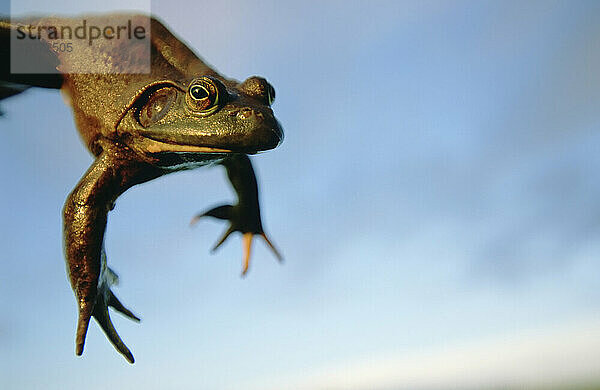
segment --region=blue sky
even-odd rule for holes
[[[95,323],[91,325],[83,358],[74,357],[75,301],[66,277],[62,251],[61,209],[65,198],[92,161],[79,141],[70,112],[56,91],[32,90],[2,103],[0,156],[1,207],[0,320],[0,382],[5,388],[58,389],[123,387],[231,389],[250,383],[261,389],[278,378],[306,378],[329,367],[343,367],[348,362],[396,361],[425,351],[524,334],[544,334],[552,329],[598,329],[600,314],[600,183],[597,179],[600,114],[600,2],[484,2],[462,1],[376,2],[189,2],[153,2],[151,10],[208,62],[225,75],[241,80],[255,74],[265,76],[278,91],[274,110],[285,131],[285,141],[278,149],[253,157],[260,182],[265,226],[286,259],[280,266],[263,244],[256,245],[249,275],[241,280],[241,240],[237,235],[213,256],[208,251],[225,226],[207,220],[190,230],[188,222],[196,212],[234,198],[221,168],[204,169],[170,175],[127,191],[110,215],[106,243],[109,264],[122,277],[117,296],[143,318],[139,325],[113,314],[117,329],[137,358],[132,368],[113,349]],[[83,2],[53,4],[52,11],[34,1],[20,3],[23,11],[84,13],[94,9]],[[104,2],[106,9],[122,9],[120,2]],[[600,362],[597,351],[587,361]]]

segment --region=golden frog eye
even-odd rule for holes
[[[216,83],[216,81],[208,77],[202,77],[191,81],[186,97],[186,101],[189,107],[195,112],[201,115],[209,115],[215,112],[219,107],[219,89]]]

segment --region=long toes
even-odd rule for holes
[[[127,317],[137,322],[140,322],[140,318],[133,314],[130,310],[123,306],[123,305],[119,300],[113,293],[114,292],[110,291],[109,292],[108,306],[113,308]]]
[[[77,325],[76,338],[76,355],[80,357],[83,353],[86,337],[87,332],[89,324],[91,317],[91,312],[88,310],[84,310],[80,309],[78,321]]]
[[[191,219],[190,225],[194,225],[196,223],[202,218],[208,216],[224,220],[231,220],[232,213],[233,207],[232,205],[222,205],[211,209],[203,213],[198,214]]]
[[[255,234],[253,233],[243,233],[243,257],[242,278],[246,275],[248,271],[250,262],[252,245]],[[270,240],[269,240],[264,232],[260,232],[262,233],[258,233],[265,241],[273,252],[279,262],[284,261],[281,255]]]
[[[254,233],[244,233],[243,236],[243,247],[244,251],[243,258],[243,262],[242,277],[244,277],[248,271],[251,254],[251,250]]]
[[[115,348],[122,354],[129,363],[134,363],[134,358],[131,352],[119,336],[110,318],[108,310],[108,306],[102,297],[99,296],[94,309],[93,316]],[[138,317],[132,315],[134,318]]]
[[[261,236],[265,241],[276,257],[279,262],[281,263],[283,260],[283,258],[279,251],[278,251],[274,245],[269,239],[264,232],[259,234],[261,235]]]
[[[235,206],[227,205],[219,206],[197,215],[191,220],[191,225],[195,224],[199,219],[208,216],[229,221],[230,223],[228,228],[210,251],[214,253],[227,239],[235,230],[243,233],[243,243],[242,274],[242,278],[247,274],[249,267],[253,237],[260,234],[279,262],[283,261],[281,254],[263,231],[259,213],[254,213],[242,208],[239,204]]]
[[[224,232],[224,233],[219,240],[213,247],[210,252],[214,252],[224,243],[231,233],[233,233],[235,229],[231,226]]]

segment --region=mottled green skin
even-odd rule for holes
[[[59,70],[59,73],[44,75],[11,75],[4,61],[0,69],[0,98],[9,96],[31,86],[60,88],[72,107],[77,127],[84,142],[95,157],[95,161],[68,197],[64,207],[64,231],[67,271],[78,302],[79,314],[76,339],[76,354],[82,354],[90,317],[95,318],[117,350],[130,362],[134,361],[133,356],[114,329],[108,313],[109,305],[134,320],[140,320],[123,306],[109,289],[117,277],[107,266],[103,244],[108,213],[119,196],[131,187],[174,171],[193,168],[210,163],[223,163],[238,195],[238,204],[221,206],[198,216],[210,216],[230,220],[230,231],[263,235],[256,180],[250,161],[246,155],[276,147],[282,141],[283,132],[270,107],[275,92],[263,78],[252,77],[242,83],[225,78],[209,67],[157,20],[143,15],[130,15],[134,21],[151,26],[151,65],[149,74],[135,73],[143,61],[135,56],[144,51],[132,42],[120,46],[96,41],[92,47],[81,46],[68,56],[50,51],[46,41],[33,42],[32,54]],[[199,115],[189,103],[189,87],[192,80],[209,75],[220,88],[217,110],[209,115]],[[139,116],[159,90],[164,91],[169,98],[168,108],[159,119],[143,126]],[[30,18],[25,23],[44,25],[66,25],[79,22],[81,18]],[[0,21],[0,43],[6,59],[8,31],[16,25]],[[113,15],[96,15],[85,19],[99,25],[112,19]],[[92,64],[103,71],[96,74],[74,73]]]

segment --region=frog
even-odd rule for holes
[[[0,53],[5,60],[0,63],[0,99],[9,98],[33,87],[58,89],[72,109],[75,125],[82,140],[95,160],[66,199],[63,210],[64,253],[68,278],[76,298],[78,313],[75,338],[75,352],[79,357],[83,354],[89,323],[94,318],[116,350],[131,364],[136,360],[116,330],[109,312],[109,307],[137,323],[141,320],[117,298],[112,288],[118,280],[117,274],[108,266],[104,238],[109,214],[120,195],[132,187],[174,172],[208,166],[222,165],[237,196],[237,202],[211,208],[194,216],[191,225],[206,217],[228,221],[228,227],[212,249],[216,250],[235,232],[242,233],[242,277],[248,272],[253,238],[261,237],[280,262],[283,258],[263,228],[256,175],[249,156],[276,148],[283,140],[283,130],[272,109],[276,93],[273,87],[264,77],[252,76],[241,82],[224,77],[200,58],[155,15],[133,14],[95,14],[76,17],[29,17],[16,20],[0,18]],[[131,38],[115,44],[116,39],[71,40],[74,46],[69,53],[56,50],[68,45],[52,45],[65,42],[41,33],[50,31],[47,26],[69,26],[75,30],[83,21],[85,26],[107,26],[104,31],[115,36],[114,20],[127,20],[129,26],[142,26],[146,40],[142,42]],[[25,41],[29,63],[43,66],[43,72],[16,72],[10,68],[10,39],[20,32],[28,34]],[[95,69],[86,73],[86,67]]]

